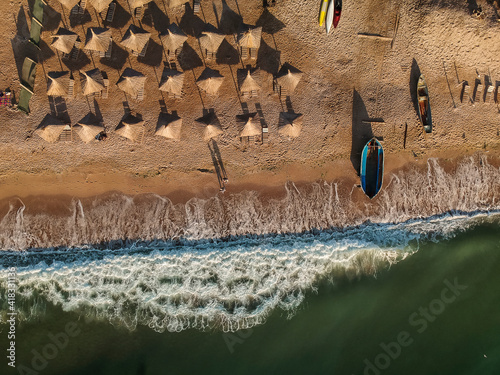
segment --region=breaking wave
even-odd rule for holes
[[[479,210],[494,210],[500,208],[498,200],[500,196],[500,169],[489,163],[485,155],[466,158],[451,171],[446,171],[437,159],[428,159],[427,168],[401,171],[386,177],[387,183],[374,201],[367,202],[360,190],[343,182],[321,182],[298,187],[292,183],[287,183],[285,196],[280,199],[270,199],[251,191],[224,196],[218,195],[208,199],[193,198],[184,204],[174,204],[167,198],[152,194],[148,194],[132,197],[117,193],[86,199],[74,199],[69,203],[56,202],[58,214],[49,214],[44,210],[34,210],[19,199],[11,199],[0,222],[0,249],[21,250],[35,248],[97,246],[104,248],[119,248],[141,240],[148,241],[178,239],[196,240],[221,238],[251,234],[288,233],[298,233],[315,229],[339,228],[358,225],[368,220],[377,223],[401,222],[415,218],[424,217],[455,211],[469,212]],[[37,202],[40,207],[48,203]]]

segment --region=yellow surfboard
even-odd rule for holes
[[[322,3],[319,19],[319,25],[322,26],[323,26],[325,20],[328,7],[329,0],[323,0]]]

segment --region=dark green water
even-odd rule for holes
[[[51,308],[42,319],[17,326],[17,372],[7,366],[5,356],[0,368],[2,374],[127,374],[361,374],[482,374],[499,374],[500,368],[500,226],[484,225],[465,232],[448,241],[423,245],[419,251],[391,268],[378,274],[377,278],[368,277],[352,282],[345,281],[334,285],[324,282],[316,293],[310,292],[296,315],[289,320],[278,311],[263,325],[250,330],[233,333],[188,331],[158,334],[145,326],[131,332],[102,323],[86,323],[76,315]],[[46,347],[51,341],[47,334],[63,332],[72,321],[76,326],[65,347],[52,354]],[[34,362],[42,371],[33,371],[32,361],[37,352],[43,353],[44,348],[52,359],[45,362]],[[5,345],[6,327],[2,326],[2,349]],[[388,344],[391,357],[381,347]],[[420,307],[429,310],[426,318]],[[449,283],[459,285],[450,289]],[[395,344],[399,337],[401,344]]]

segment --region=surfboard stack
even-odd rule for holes
[[[325,22],[326,32],[328,35],[332,28],[337,28],[340,19],[342,8],[342,0],[322,0],[321,8],[320,12],[319,21],[319,25],[322,26]]]

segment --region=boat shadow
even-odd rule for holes
[[[418,102],[417,89],[417,85],[419,78],[421,74],[419,67],[415,59],[412,60],[412,61],[410,77],[409,84],[410,93],[412,102],[416,113],[417,117],[419,116]]]
[[[352,141],[350,159],[353,167],[359,177],[361,161],[360,160],[362,151],[365,145],[374,136],[370,122],[362,121],[369,119],[369,116],[364,102],[358,92],[354,88],[353,92],[352,109]]]

